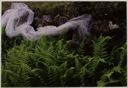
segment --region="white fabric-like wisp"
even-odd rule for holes
[[[6,11],[5,12],[2,16],[2,20],[1,24],[4,29],[5,26],[5,32],[7,36],[11,38],[19,35],[19,33],[20,35],[19,30],[17,30],[18,26],[23,24],[27,24],[30,25],[32,23],[34,15],[34,12],[30,9],[27,7],[28,6],[22,3],[12,3],[11,7],[12,8]],[[25,17],[23,16],[27,17],[25,18],[26,22],[22,23],[24,22],[21,22],[22,17]]]
[[[43,36],[52,36],[61,34],[61,33],[69,31],[69,30],[78,31],[78,35],[80,39],[85,38],[83,37],[88,36],[90,35],[89,28],[89,24],[91,20],[91,15],[86,14],[81,16],[79,16],[70,20],[64,24],[61,25],[57,27],[55,26],[49,26],[41,27],[37,28],[37,31],[35,31],[33,27],[29,25],[32,23],[34,15],[33,11],[30,9],[29,8],[26,4],[22,3],[12,3],[11,7],[12,8],[6,11],[5,12],[2,16],[2,27],[5,27],[5,31],[7,36],[11,38],[14,37],[21,35],[22,36],[26,39],[32,41],[40,39]],[[24,16],[26,21],[24,21],[22,19]]]
[[[111,21],[109,21],[109,26],[110,30],[119,28],[119,25],[111,23],[113,22]]]

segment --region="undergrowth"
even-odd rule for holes
[[[8,43],[12,41],[9,41],[5,40],[4,42],[2,39],[2,47],[3,45],[2,52],[2,59],[4,59],[3,63],[2,64],[2,86],[5,87],[28,87],[45,87],[49,86],[56,87],[62,86],[60,87],[70,86],[74,87],[75,86],[126,86],[126,43],[122,44],[122,46],[118,47],[115,46],[112,50],[110,54],[108,53],[107,52],[107,45],[111,37],[107,36],[107,37],[100,36],[100,37],[92,41],[92,44],[90,45],[93,49],[93,51],[91,55],[86,55],[84,49],[82,42],[79,48],[71,49],[71,48],[67,42],[62,38],[43,38],[37,41],[33,42],[22,40],[18,43],[17,44],[16,40],[12,43]],[[9,44],[14,44],[13,46],[9,47]],[[87,47],[89,46],[84,46]],[[10,48],[5,48],[8,47]]]

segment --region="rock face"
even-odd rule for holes
[[[51,16],[49,15],[43,15],[42,18],[42,22],[43,26],[50,25],[52,25],[53,21]]]
[[[48,25],[52,25],[53,24],[53,20],[50,15],[42,15],[41,17],[37,16],[36,15],[33,21],[32,26],[33,26],[35,30],[39,27],[47,26]]]
[[[68,21],[68,17],[64,16],[56,15],[58,16],[55,16],[54,20],[54,24],[58,26],[63,24],[67,22]]]

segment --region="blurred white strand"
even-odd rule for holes
[[[119,25],[111,23],[113,22],[111,21],[109,21],[109,26],[110,30],[119,28]]]
[[[79,16],[70,20],[64,24],[61,25],[57,27],[55,26],[49,26],[41,27],[37,28],[37,31],[35,31],[33,27],[29,25],[32,23],[34,14],[32,10],[30,9],[29,8],[26,4],[22,3],[12,3],[11,7],[12,8],[6,11],[5,12],[2,17],[2,27],[5,27],[5,31],[7,36],[11,38],[14,37],[21,35],[21,36],[25,37],[25,39],[33,41],[33,40],[37,40],[41,38],[43,36],[51,36],[58,35],[64,32],[66,32],[70,30],[76,31],[78,32],[73,35],[74,37],[75,35],[74,39],[77,35],[81,41],[82,38],[84,38],[87,36],[90,36],[89,27],[90,29],[89,25],[91,24],[89,24],[91,20],[91,15],[85,14],[81,16]],[[25,17],[24,19],[23,21],[23,17]],[[27,21],[24,21],[25,20]]]

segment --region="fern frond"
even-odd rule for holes
[[[106,47],[106,46],[108,42],[109,39],[110,41],[111,37],[107,36],[107,37],[100,36],[97,40],[93,41],[93,47],[94,51],[93,49],[93,55],[96,56],[103,58],[107,58],[108,54],[107,56]]]

